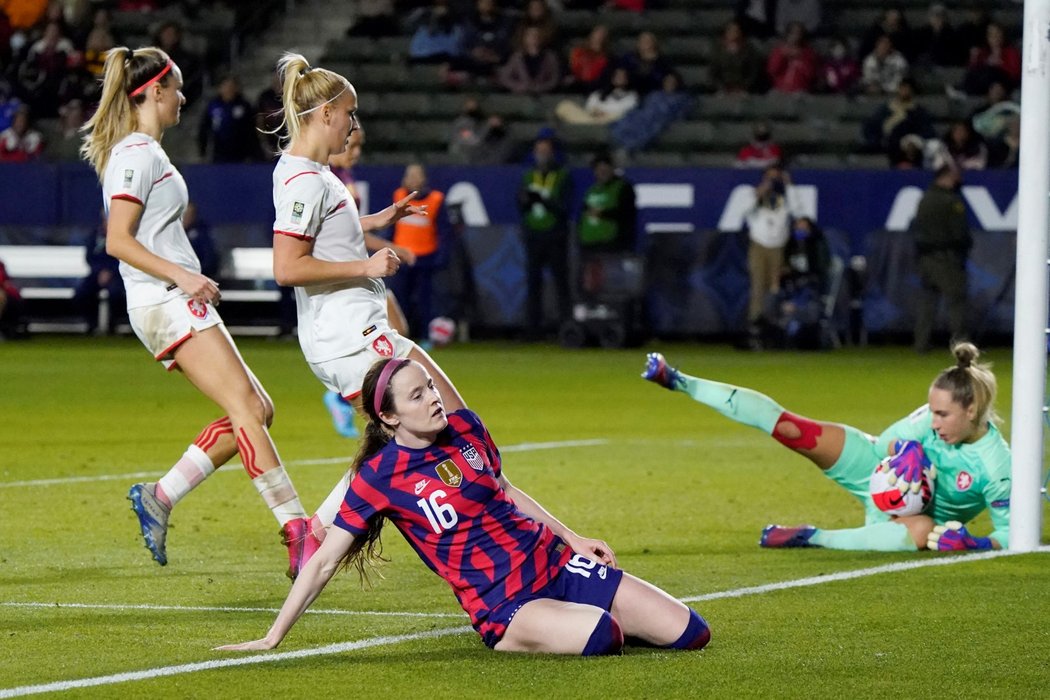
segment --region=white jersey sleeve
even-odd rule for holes
[[[118,199],[128,200],[146,206],[153,183],[164,174],[159,171],[161,163],[155,158],[148,142],[143,142],[139,144],[130,144],[115,150],[106,169],[103,185],[104,190],[108,195],[107,200]],[[109,205],[106,201],[107,210]]]
[[[321,171],[304,170],[291,176],[281,183],[275,183],[274,202],[276,216],[274,224],[274,233],[287,235],[302,239],[317,237],[327,209],[327,201],[328,189],[321,184]]]

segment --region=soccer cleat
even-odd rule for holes
[[[339,393],[332,391],[327,391],[324,396],[324,402],[331,415],[334,427],[339,435],[349,438],[355,438],[360,435],[354,424],[354,409]]]
[[[764,548],[787,548],[816,547],[809,541],[816,531],[816,527],[807,525],[794,527],[788,527],[776,525],[770,525],[763,529],[759,545]]]
[[[287,522],[281,529],[282,543],[288,548],[289,560],[289,567],[286,575],[294,582],[299,573],[318,549],[321,543],[313,533],[310,518],[297,518]]]
[[[166,549],[166,538],[170,509],[157,499],[155,494],[156,484],[139,483],[134,485],[130,488],[127,498],[131,501],[131,507],[138,519],[142,535],[146,546],[152,554],[153,559],[163,566],[167,564]]]
[[[668,389],[674,390],[681,381],[681,377],[679,371],[667,363],[663,355],[657,352],[647,354],[647,359],[646,366],[641,376],[645,379],[658,384]]]

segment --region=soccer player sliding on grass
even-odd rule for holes
[[[865,508],[865,525],[855,529],[828,530],[811,526],[787,527],[771,525],[763,530],[760,544],[764,547],[823,547],[832,549],[885,551],[997,549],[1007,547],[1011,481],[1011,458],[1009,447],[996,426],[996,378],[987,365],[977,364],[978,349],[970,343],[958,343],[951,348],[957,364],[940,371],[928,391],[928,403],[886,429],[877,439],[850,426],[813,420],[788,412],[769,397],[752,390],[690,376],[669,365],[660,353],[650,353],[642,378],[681,392],[738,422],[762,430],[787,447],[811,460],[824,474],[856,497]],[[869,481],[876,466],[888,453],[901,456],[889,466],[901,473],[927,457],[938,470],[930,513],[892,518],[877,507],[869,492]],[[974,537],[964,526],[988,507],[994,528],[989,537]]]
[[[620,653],[625,637],[652,646],[685,650],[700,649],[710,641],[710,630],[702,617],[667,593],[616,568],[615,555],[605,542],[579,536],[522,491],[511,485],[502,471],[500,453],[479,417],[465,407],[446,415],[440,393],[422,363],[396,357],[375,362],[363,380],[363,401],[369,420],[359,453],[351,466],[352,480],[334,523],[321,546],[302,569],[272,627],[263,639],[218,648],[243,651],[275,648],[341,566],[356,567],[362,575],[381,558],[380,532],[385,518],[391,520],[427,566],[448,582],[486,645],[495,650],[590,655]]]

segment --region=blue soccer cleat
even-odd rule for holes
[[[793,527],[788,527],[776,525],[770,525],[763,529],[759,545],[764,548],[791,548],[814,547],[818,546],[810,542],[810,538],[815,534],[817,528],[808,525]]]
[[[360,435],[354,424],[354,409],[339,393],[332,391],[327,391],[324,396],[324,402],[331,415],[336,432],[340,435],[347,438],[355,438]]]
[[[157,499],[155,494],[156,484],[139,483],[134,485],[130,488],[127,498],[131,501],[131,507],[138,519],[142,535],[146,546],[152,554],[153,559],[163,566],[167,564],[166,549],[166,538],[170,509]]]
[[[661,353],[655,352],[647,354],[646,366],[641,376],[645,379],[660,385],[668,389],[674,390],[682,381],[681,376],[678,370],[667,363],[664,357]]]

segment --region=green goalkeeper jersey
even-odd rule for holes
[[[941,440],[932,427],[932,415],[927,404],[891,426],[880,435],[877,445],[880,454],[888,454],[890,444],[894,439],[919,441],[925,453],[937,470],[935,493],[931,514],[936,523],[941,524],[951,520],[968,523],[985,509],[989,508],[994,530],[990,536],[1004,548],[1008,547],[1011,480],[1011,457],[1010,448],[995,425],[989,422],[987,433],[974,443],[950,445]]]

